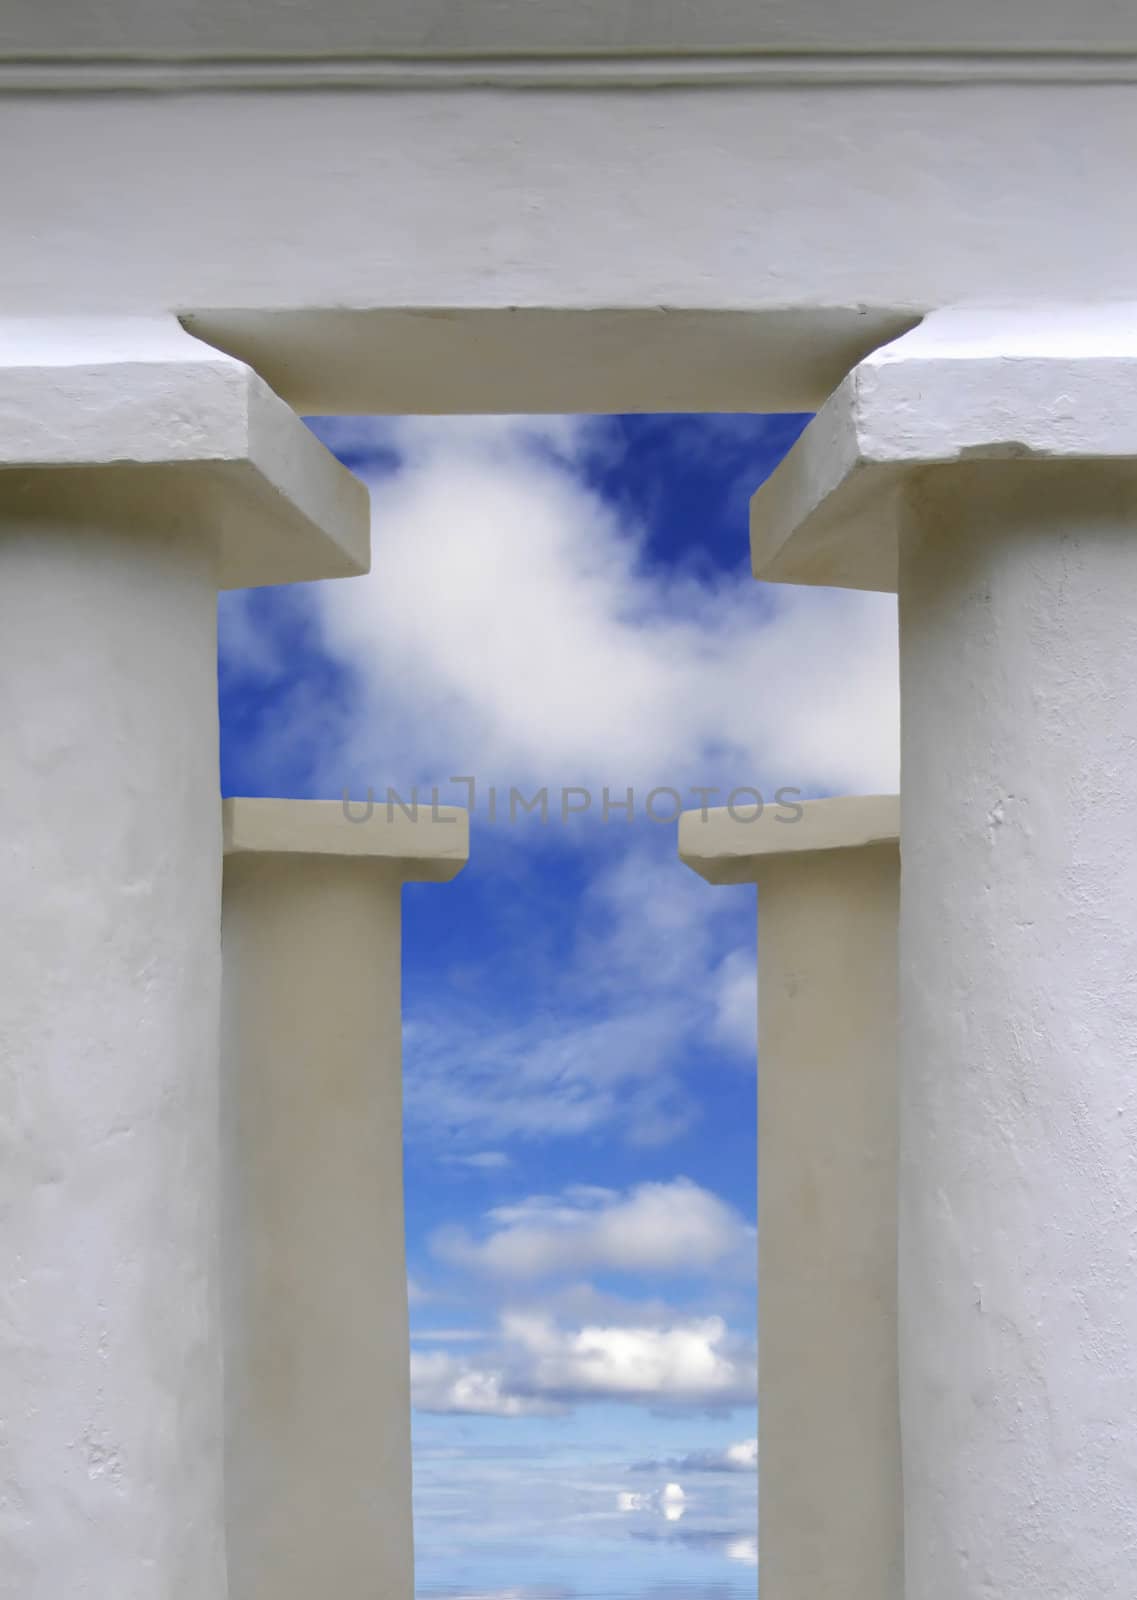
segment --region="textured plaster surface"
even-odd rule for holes
[[[858,848],[866,845],[896,843],[899,835],[899,798],[894,795],[841,797],[800,803],[798,820],[784,820],[793,814],[779,808],[767,808],[753,821],[731,815],[727,807],[684,812],[679,819],[679,854],[682,861],[712,884],[755,882],[769,857],[815,851]]]
[[[224,1264],[227,1371],[227,1516],[231,1600],[305,1600],[326,1591],[340,1600],[413,1600],[408,1318],[403,1209],[401,1099],[400,892],[405,879],[454,876],[465,857],[466,813],[448,811],[449,822],[347,823],[338,804],[238,800],[225,806],[223,1058],[225,1091]]]
[[[1129,192],[1137,84],[1121,81],[923,83],[862,81],[857,58],[842,55],[827,80],[646,88],[219,89],[216,93],[74,93],[0,95],[0,175],[6,231],[0,262],[0,300],[10,313],[193,313],[195,327],[243,352],[269,349],[277,392],[312,411],[604,410],[670,405],[701,409],[813,409],[872,344],[895,336],[924,311],[951,304],[1132,299],[1137,209],[1116,202]],[[604,320],[570,329],[559,318],[597,310]],[[701,312],[738,315],[739,322],[699,325]]]
[[[0,1595],[11,1600],[223,1600],[222,1379],[218,1282],[220,894],[215,564],[208,542],[179,534],[113,532],[96,519],[23,526],[9,518],[0,534],[0,715],[5,741],[0,797],[0,902],[4,907],[0,1042]]]
[[[752,500],[752,548],[755,576],[772,580],[896,591],[900,492],[915,472],[970,461],[1131,461],[1137,457],[1137,302],[1110,306],[1062,306],[940,312],[860,363],[821,410],[787,458]]]
[[[927,488],[902,530],[900,599],[902,743],[900,1323],[908,1594],[922,1600],[1067,1600],[1076,1595],[1128,1600],[1137,1568],[1137,1277],[1137,969],[1133,957],[1137,894],[1131,730],[1137,727],[1136,498],[1129,478],[1103,466],[1035,462],[1012,466],[963,465]]]
[[[61,496],[81,471],[84,498],[101,504],[105,518],[167,520],[189,502],[217,545],[221,588],[359,574],[369,569],[369,528],[367,489],[326,451],[292,412],[249,367],[187,334],[172,317],[5,318],[0,327],[0,504],[19,504],[29,493],[38,501],[57,487]]]

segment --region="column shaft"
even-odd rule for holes
[[[902,1590],[903,1539],[896,1353],[896,942],[899,856],[895,843],[770,857],[762,862],[759,879],[759,1438],[760,1583],[763,1600],[899,1600]]]
[[[220,1334],[217,1283],[219,922],[221,871],[216,680],[216,561],[211,549],[184,532],[115,533],[72,508],[64,519],[36,510],[0,529],[0,724],[5,732],[0,791],[0,903],[4,904],[0,1051],[0,1594],[13,1600],[223,1600],[223,1567]]]
[[[396,868],[364,859],[270,854],[229,857],[226,864],[224,923],[224,1039],[227,1147],[225,1193],[229,1550],[233,1600],[307,1600],[323,1593],[341,1600],[412,1600],[413,1582],[408,1335],[401,1141],[400,879]]]
[[[904,865],[901,938],[902,1140],[900,1251],[903,1428],[909,1600],[1063,1600],[1131,1595],[1137,1559],[1137,1043],[1137,872],[1134,744],[1137,736],[1137,504],[1130,483],[1106,465],[1005,464],[940,472],[915,486],[900,543]]]

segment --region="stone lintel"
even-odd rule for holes
[[[222,805],[225,855],[281,855],[326,856],[371,861],[394,868],[402,881],[445,882],[455,877],[467,863],[469,852],[469,817],[462,808],[421,806],[416,817],[378,803],[367,816],[364,802],[352,802],[348,816],[341,801],[315,801],[266,798],[227,798]]]
[[[858,848],[899,842],[899,795],[832,797],[801,803],[798,821],[785,819],[784,808],[765,810],[755,821],[737,820],[726,808],[686,811],[679,818],[679,858],[709,883],[723,885],[758,882],[764,862],[789,855]]]
[[[81,484],[80,501],[93,514],[113,520],[117,510],[166,518],[190,496],[206,531],[218,539],[221,588],[256,586],[363,574],[371,564],[368,490],[324,448],[294,413],[250,367],[189,335],[173,317],[45,318],[0,319],[0,503],[17,507],[31,495],[42,502],[44,488]]]
[[[918,327],[868,356],[851,372],[751,502],[751,544],[754,575],[765,580],[886,591],[897,590],[898,492],[912,473],[967,462],[1046,461],[1100,463],[1137,461],[1137,304],[946,310],[932,313]]]

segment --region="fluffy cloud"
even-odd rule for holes
[[[543,784],[633,785],[744,782],[836,792],[879,791],[896,783],[898,706],[893,602],[880,595],[756,586],[745,571],[745,526],[740,506],[739,572],[715,577],[650,566],[644,559],[644,530],[591,485],[587,464],[615,446],[615,435],[602,419],[323,419],[319,431],[373,484],[375,569],[372,576],[310,590],[325,646],[349,671],[356,697],[348,719],[331,727],[318,706],[296,705],[306,731],[279,724],[272,738],[310,741],[317,782],[334,794],[348,782],[404,785],[461,771]],[[273,656],[238,601],[226,609],[225,659],[256,675]]]
[[[445,782],[451,773],[476,773],[481,785],[635,787],[640,801],[652,785],[757,783],[767,795],[782,783],[817,792],[888,789],[896,782],[897,706],[894,615],[889,597],[755,585],[745,567],[745,495],[738,496],[739,570],[729,573],[647,560],[644,527],[597,484],[617,482],[618,428],[604,418],[323,418],[318,430],[373,486],[375,572],[365,579],[226,597],[221,614],[225,679],[272,688],[273,717],[245,730],[241,749],[261,788],[329,794]],[[555,978],[521,979],[501,1006],[475,987],[408,1008],[405,1039],[407,1132],[458,1152],[492,1151],[511,1138],[573,1137],[617,1126],[629,1143],[660,1146],[692,1126],[699,1104],[683,1080],[692,1058],[712,1052],[754,1069],[753,918],[738,895],[711,891],[675,864],[673,828],[648,825],[621,835],[625,864],[597,871],[581,906],[582,933]],[[685,451],[712,456],[730,440],[730,475],[762,440],[756,419],[690,419],[675,432]],[[587,851],[606,828],[555,827]],[[487,828],[476,844],[483,859],[492,842]]]
[[[439,1230],[432,1245],[436,1256],[470,1270],[514,1280],[549,1278],[591,1271],[635,1273],[701,1273],[733,1257],[745,1258],[753,1254],[753,1229],[717,1196],[682,1177],[670,1183],[644,1183],[626,1193],[600,1189],[571,1188],[558,1198],[531,1197],[515,1205],[495,1208],[487,1214],[485,1236],[475,1239],[463,1228]]]
[[[563,1400],[600,1399],[707,1407],[745,1404],[753,1395],[754,1373],[739,1351],[732,1349],[724,1321],[714,1316],[664,1328],[587,1326],[575,1331],[558,1329],[546,1316],[512,1314],[504,1319],[503,1332],[529,1358],[529,1383],[537,1392]]]
[[[713,1026],[714,1038],[739,1057],[751,1062],[757,1058],[757,977],[755,954],[749,949],[730,951],[713,974],[715,1012]]]
[[[496,1348],[481,1360],[467,1359],[448,1352],[416,1352],[412,1357],[412,1393],[419,1411],[511,1418],[553,1414],[587,1401],[614,1401],[668,1408],[730,1409],[753,1402],[756,1379],[753,1347],[730,1334],[722,1318],[678,1319],[664,1325],[591,1325],[563,1327],[541,1310],[504,1314]]]
[[[424,1412],[509,1418],[557,1414],[563,1407],[530,1395],[522,1395],[509,1390],[504,1371],[478,1367],[443,1351],[426,1353],[414,1352],[411,1358],[411,1380],[413,1401],[417,1409]]]

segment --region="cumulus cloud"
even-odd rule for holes
[[[422,1412],[510,1418],[559,1414],[565,1407],[532,1394],[522,1394],[510,1389],[506,1374],[500,1369],[481,1367],[443,1351],[433,1352],[411,1352],[411,1381],[413,1404]]]
[[[437,1257],[470,1270],[514,1280],[550,1278],[590,1271],[634,1273],[702,1273],[732,1257],[752,1256],[754,1230],[717,1196],[683,1177],[666,1183],[644,1183],[624,1193],[605,1189],[570,1188],[558,1197],[533,1196],[513,1205],[494,1208],[485,1215],[483,1237],[476,1238],[460,1227],[436,1232],[431,1245]]]
[[[497,1347],[479,1360],[441,1351],[412,1354],[412,1394],[419,1411],[511,1418],[554,1414],[588,1401],[624,1402],[666,1408],[729,1409],[754,1402],[756,1372],[753,1346],[731,1334],[720,1316],[676,1320],[664,1325],[604,1325],[562,1326],[543,1310],[506,1312],[502,1317]]]
[[[754,1372],[731,1342],[724,1320],[713,1316],[662,1328],[626,1327],[588,1327],[565,1331],[541,1314],[510,1313],[503,1321],[503,1332],[529,1359],[529,1382],[539,1393],[567,1401],[587,1398],[708,1407],[741,1405],[753,1396]]]
[[[588,419],[497,419],[379,422],[376,436],[399,453],[403,470],[375,482],[377,566],[373,577],[320,590],[328,637],[359,669],[378,709],[401,678],[399,698],[427,722],[438,755],[468,763],[448,770],[507,772],[556,783],[699,781],[713,745],[727,749],[740,778],[870,790],[892,785],[896,766],[896,673],[891,601],[883,597],[819,591],[760,590],[746,573],[701,582],[644,566],[644,531],[591,487],[580,471],[582,457],[604,424]],[[388,759],[389,744],[370,745],[365,722],[356,766],[375,769]]]
[[[895,784],[897,733],[895,619],[889,597],[754,584],[746,568],[745,495],[738,496],[738,570],[653,562],[639,515],[599,486],[619,481],[620,431],[608,418],[322,418],[316,429],[372,485],[375,569],[368,578],[226,597],[221,615],[225,679],[272,686],[273,717],[245,730],[241,748],[261,787],[331,794],[440,782],[455,802],[464,791],[445,787],[451,773],[533,791],[568,784],[636,788],[641,804],[649,786],[755,783],[768,795],[781,783],[816,792],[879,791]],[[407,1131],[456,1151],[495,1152],[506,1140],[572,1137],[615,1126],[631,1144],[663,1145],[693,1125],[699,1106],[682,1079],[692,1051],[714,1051],[754,1068],[753,923],[737,896],[710,891],[674,863],[674,830],[647,825],[648,842],[626,832],[627,862],[598,870],[581,905],[581,934],[553,983],[545,971],[498,1009],[474,989],[408,1012],[405,1038]],[[729,436],[733,475],[751,437],[760,456],[761,419],[689,419],[671,429],[683,451],[711,456]],[[600,829],[556,829],[588,850]],[[733,950],[723,930],[747,923]]]
[[[772,788],[785,783],[821,792],[879,792],[896,784],[898,705],[893,601],[885,596],[755,585],[745,568],[745,522],[739,527],[739,571],[710,577],[653,565],[645,559],[645,529],[597,489],[586,468],[597,453],[617,447],[604,419],[541,418],[354,419],[322,420],[318,430],[372,483],[375,567],[371,576],[310,590],[326,650],[349,669],[355,695],[351,718],[333,729],[311,714],[317,781],[334,794],[347,782],[399,784],[466,771],[543,784],[714,784],[717,773]],[[227,660],[263,672],[267,649],[236,606],[223,640]],[[296,741],[296,731],[281,727],[272,736]]]

